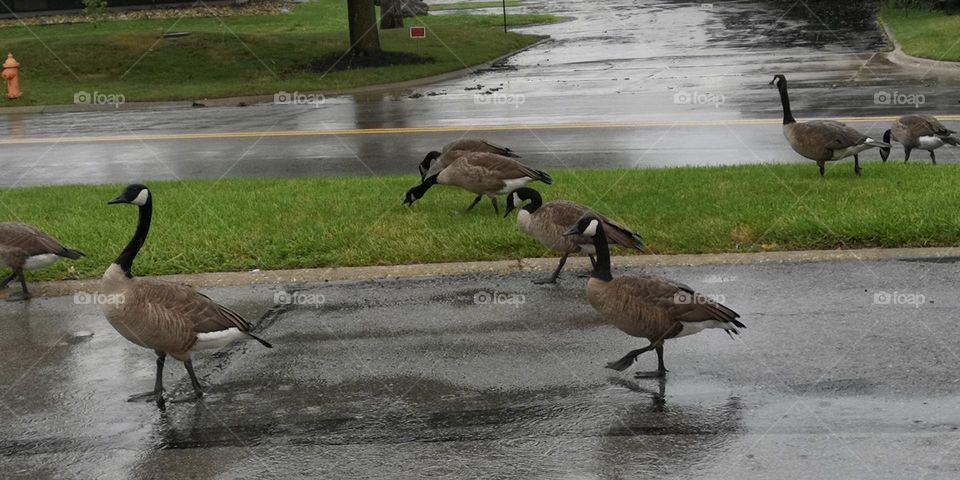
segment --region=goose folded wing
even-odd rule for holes
[[[852,128],[843,123],[829,120],[822,120],[806,122],[802,124],[798,124],[801,136],[814,144],[821,145],[832,150],[839,150],[863,144],[867,140],[867,136]]]
[[[530,168],[516,161],[506,157],[494,154],[473,154],[465,158],[470,164],[483,169],[486,175],[493,179],[504,180],[517,179],[527,177],[535,179],[542,179],[543,173]]]
[[[191,326],[193,332],[204,333],[226,330],[230,328],[236,328],[242,331],[250,330],[250,324],[239,314],[217,303],[208,297],[196,291],[191,286],[151,279],[142,279],[143,297],[148,298],[150,303],[162,308],[170,315],[177,318]]]
[[[949,135],[950,131],[935,118],[928,115],[913,115],[900,118],[898,121],[909,134],[918,137],[938,135]]]
[[[55,239],[31,226],[17,223],[5,223],[0,225],[0,240],[6,246],[20,249],[24,251],[29,255],[36,255],[50,253],[58,254],[66,251],[65,247]]]

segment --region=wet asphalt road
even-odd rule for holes
[[[654,356],[641,357],[640,365],[621,375],[602,366],[641,344],[604,324],[581,297],[585,281],[568,274],[557,287],[531,285],[532,274],[211,290],[208,294],[260,322],[260,334],[276,345],[271,351],[251,342],[219,353],[196,355],[197,370],[209,394],[202,403],[172,403],[163,415],[151,404],[124,403],[126,396],[151,388],[154,355],[121,339],[93,305],[75,305],[72,297],[35,299],[29,305],[0,303],[0,363],[0,466],[6,478],[424,478],[870,478],[958,478],[960,403],[958,298],[952,285],[960,270],[957,263],[892,261],[672,268],[654,270],[722,299],[741,313],[748,329],[734,341],[715,330],[667,343],[665,381],[632,378],[632,371],[654,369]],[[190,387],[180,363],[169,361],[166,386],[181,393]],[[275,305],[275,293],[297,290],[296,305]],[[894,304],[876,303],[883,291],[894,295]],[[483,302],[493,294],[520,304]]]
[[[140,180],[237,177],[294,177],[415,173],[414,165],[426,152],[463,136],[484,136],[523,152],[525,161],[541,169],[677,166],[775,162],[806,162],[788,148],[778,128],[780,107],[776,91],[767,85],[774,73],[786,73],[791,81],[795,114],[801,117],[865,117],[856,126],[871,135],[881,135],[889,121],[875,118],[919,112],[960,115],[959,79],[940,78],[933,72],[897,67],[877,54],[885,45],[869,11],[845,5],[859,2],[775,2],[771,0],[743,0],[708,4],[659,0],[532,1],[526,10],[574,17],[573,22],[522,29],[527,32],[550,35],[552,39],[478,74],[421,88],[370,95],[334,97],[319,106],[265,105],[26,115],[0,114],[0,151],[1,187],[47,184],[124,182]],[[923,95],[923,104],[877,104],[873,97],[884,92],[904,101]],[[960,162],[957,149],[940,151],[943,162]],[[243,135],[224,139],[224,132]],[[173,135],[162,141],[150,136]]]

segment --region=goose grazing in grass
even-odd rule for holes
[[[738,328],[745,328],[736,312],[694,291],[688,286],[658,276],[623,276],[615,278],[611,275],[608,241],[603,219],[589,214],[580,219],[564,234],[571,236],[586,236],[592,238],[597,258],[591,277],[587,284],[587,301],[600,313],[615,326],[628,335],[645,338],[651,342],[648,346],[632,351],[620,359],[609,363],[607,367],[621,372],[632,365],[640,354],[656,349],[658,357],[658,368],[654,375],[662,376],[667,372],[663,359],[663,345],[666,340],[690,335],[706,329],[722,329],[730,335],[739,333]],[[650,375],[638,373],[638,377]]]
[[[433,161],[439,157],[441,169],[446,167],[466,152],[491,153],[512,158],[519,158],[521,157],[509,148],[498,145],[483,139],[460,139],[445,145],[441,151],[432,151],[427,154],[419,166],[421,181],[425,180]]]
[[[6,222],[0,224],[0,265],[12,270],[11,274],[0,283],[0,289],[5,288],[13,280],[19,278],[22,290],[20,296],[12,295],[8,301],[29,300],[32,296],[27,287],[25,279],[25,272],[44,268],[53,264],[61,258],[76,260],[84,256],[82,252],[64,247],[58,240],[32,226],[20,223]]]
[[[540,193],[530,187],[523,187],[508,194],[506,217],[514,208],[518,208],[517,223],[521,231],[537,240],[546,247],[561,253],[560,262],[550,278],[533,281],[537,284],[555,283],[564,266],[569,254],[587,253],[593,265],[595,251],[592,237],[584,235],[565,235],[566,231],[581,218],[585,215],[591,215],[599,219],[602,224],[611,244],[643,251],[643,245],[641,237],[624,226],[609,219],[582,205],[568,201],[554,201],[543,204]]]
[[[908,115],[897,118],[892,124],[892,128],[885,131],[882,141],[889,143],[894,139],[903,145],[905,153],[905,163],[909,160],[912,149],[929,150],[932,163],[936,164],[935,150],[947,144],[954,146],[960,146],[960,140],[953,136],[956,132],[947,128],[938,120],[934,117],[929,115]],[[891,150],[888,146],[880,149],[881,156],[884,162],[888,159]]]
[[[153,208],[152,194],[144,185],[132,184],[108,204],[131,204],[138,207],[139,219],[134,236],[102,277],[101,292],[108,300],[100,304],[103,312],[110,324],[127,340],[157,353],[157,370],[154,390],[131,397],[130,401],[153,398],[160,409],[164,409],[162,374],[167,354],[184,363],[198,400],[203,397],[203,391],[193,369],[191,351],[220,348],[236,341],[253,339],[270,349],[272,345],[250,333],[252,325],[239,314],[185,285],[153,279],[135,277],[132,272],[133,262],[145,242],[150,228]]]
[[[821,176],[825,175],[825,163],[853,156],[855,173],[859,176],[862,170],[859,163],[859,153],[874,147],[889,148],[889,144],[874,140],[843,123],[830,120],[815,120],[804,122],[797,122],[792,115],[785,76],[778,73],[770,84],[777,87],[780,94],[783,111],[783,132],[793,150],[803,156],[817,162]]]
[[[406,191],[404,204],[411,206],[425,194],[428,189],[437,184],[458,186],[477,195],[474,201],[463,213],[469,212],[485,195],[491,199],[495,212],[499,215],[497,196],[504,195],[533,181],[540,181],[549,185],[554,181],[547,173],[527,167],[514,159],[491,153],[472,152],[463,155],[438,173],[426,178],[421,184]]]

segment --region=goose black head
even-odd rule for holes
[[[538,192],[532,188],[526,187],[521,187],[509,193],[506,200],[507,206],[504,217],[506,217],[516,208],[523,208],[531,213],[535,212],[542,204],[542,198]],[[523,203],[528,200],[532,202],[526,206],[523,206]]]
[[[438,158],[443,154],[437,151],[431,151],[426,155],[424,159],[419,166],[419,170],[422,180],[425,179],[427,172],[428,172],[433,161]]]
[[[879,147],[881,157],[884,162],[888,159],[889,155],[890,155],[891,149],[887,147]],[[891,130],[889,129],[884,132],[883,137],[883,142],[890,145],[891,139]]]
[[[772,85],[780,88],[782,84],[782,86],[786,86],[786,79],[784,75],[780,74],[776,74],[773,78],[769,85]]]
[[[108,204],[132,204],[141,207],[147,204],[151,198],[151,194],[146,186],[142,184],[131,184],[126,187],[121,194],[112,200],[109,201]]]
[[[597,234],[597,232],[600,228],[600,221],[595,215],[587,214],[580,218],[576,224],[563,234],[564,236],[577,235],[585,235],[591,237]]]

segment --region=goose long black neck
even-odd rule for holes
[[[596,253],[596,262],[591,277],[606,281],[612,281],[610,254],[608,242],[603,226],[598,222],[597,230],[595,234],[592,238]]]
[[[786,82],[786,80],[782,80],[777,84],[780,95],[783,111],[783,124],[786,125],[796,123],[796,121],[792,114],[789,99]]]
[[[531,189],[527,196],[529,203],[522,208],[531,214],[536,212],[542,205],[542,198],[537,191]]]
[[[138,208],[139,212],[137,227],[133,237],[115,261],[122,269],[128,278],[132,278],[132,265],[135,258],[145,242],[150,228],[152,217],[152,197],[148,197],[147,202]]]
[[[426,178],[419,186],[413,187],[412,191],[417,193],[418,198],[423,196],[428,189],[438,183],[438,173]]]

